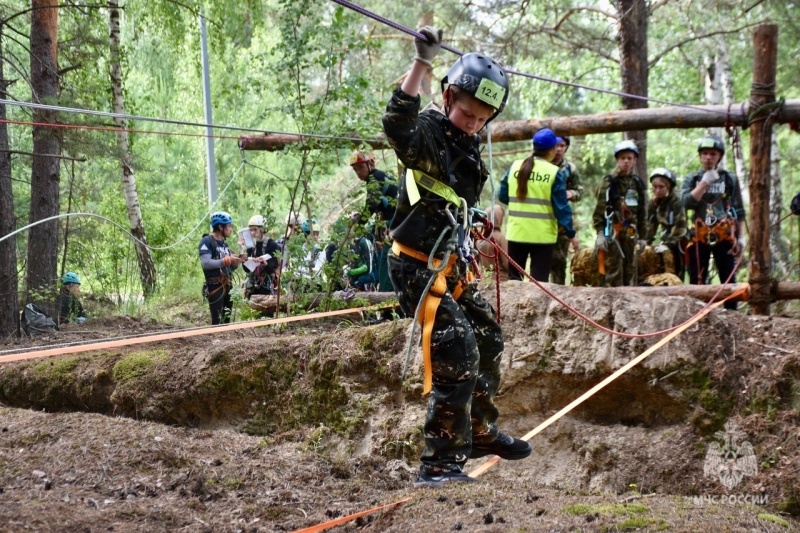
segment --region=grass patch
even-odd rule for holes
[[[47,375],[49,377],[55,379],[65,376],[70,373],[77,367],[79,360],[77,357],[54,357],[39,362],[34,365],[33,369],[35,373]]]
[[[610,516],[617,515],[640,514],[651,511],[649,507],[640,503],[623,504],[613,503],[603,503],[601,504],[574,504],[566,506],[563,510],[565,513],[577,516],[588,515],[603,515]]]
[[[156,363],[168,360],[170,356],[169,353],[163,350],[151,350],[153,351],[138,352],[127,355],[118,361],[113,367],[112,374],[116,382],[122,383],[141,376],[147,372]]]
[[[638,516],[634,517],[631,517],[624,520],[616,525],[616,529],[623,530],[647,528],[662,531],[669,528],[669,525],[664,519],[642,516]]]
[[[786,528],[790,528],[790,523],[786,520],[776,515],[767,513],[761,513],[757,515],[758,520],[775,524]]]

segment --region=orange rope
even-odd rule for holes
[[[412,497],[408,497],[398,501],[346,516],[342,517],[320,524],[306,528],[295,530],[295,533],[317,533],[358,518],[380,511],[384,509],[402,504],[412,499]]]
[[[330,317],[380,309],[386,306],[380,305],[373,306],[339,310],[296,316],[237,323],[169,333],[126,339],[93,343],[75,346],[32,351],[0,357],[0,364],[17,361],[41,358],[51,356],[100,350],[161,341],[198,336],[208,334],[302,321],[313,319]]]

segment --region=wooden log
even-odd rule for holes
[[[697,105],[617,111],[588,115],[543,118],[492,123],[492,142],[497,143],[530,140],[534,132],[543,127],[548,127],[562,135],[584,135],[643,130],[723,127],[728,119],[737,126],[749,126],[748,117],[751,109],[748,103],[730,105]],[[313,142],[314,138],[301,135],[268,133],[263,135],[246,135],[239,138],[239,147],[243,150],[279,151],[289,144],[304,143],[309,149],[321,144]],[[774,123],[800,122],[800,100],[787,100],[774,118]],[[380,134],[371,139],[342,140],[342,144],[368,144],[375,149],[389,149],[384,135]]]
[[[279,151],[284,149],[288,145],[292,144],[305,143],[304,149],[323,147],[318,138],[304,135],[290,134],[267,133],[262,135],[243,135],[239,137],[238,143],[240,150],[269,151]],[[384,135],[380,135],[375,139],[362,139],[354,135],[351,139],[342,138],[338,143],[349,145],[356,147],[360,145],[366,144],[370,146],[374,149],[389,149],[390,147]]]
[[[770,315],[770,289],[772,280],[770,246],[770,206],[772,123],[769,117],[772,110],[769,106],[776,101],[775,92],[775,85],[777,62],[778,25],[761,25],[756,28],[753,37],[754,48],[753,77],[750,100],[754,110],[751,126],[750,141],[750,160],[751,164],[749,190],[750,196],[750,221],[749,230],[750,246],[749,263],[750,267],[749,280],[751,287],[751,298],[750,307],[753,313],[759,315]]]
[[[357,292],[350,298],[344,298],[345,294],[343,291],[336,291],[331,295],[335,300],[358,299],[366,300],[369,305],[374,305],[397,299],[395,292]],[[277,308],[277,296],[271,295],[253,295],[247,303],[252,309],[262,312],[275,312]],[[297,296],[306,302],[304,308],[308,310],[317,308],[325,298],[326,293],[308,293]],[[290,296],[282,295],[280,304],[283,311],[296,300]]]
[[[720,290],[720,285],[681,285],[658,287],[624,287],[610,288],[604,290],[621,290],[632,291],[654,297],[673,296],[689,296],[702,301],[709,301],[713,298],[717,301],[730,295],[742,288],[748,289],[745,293],[732,299],[740,301],[748,301],[752,296],[752,285],[747,283],[726,285],[717,296],[716,292]],[[772,301],[783,300],[795,300],[800,299],[800,282],[780,282],[770,286],[767,298]]]

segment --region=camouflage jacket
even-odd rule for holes
[[[447,184],[472,207],[476,205],[483,187],[488,177],[488,173],[480,157],[478,135],[468,135],[456,128],[439,109],[426,109],[420,113],[420,96],[412,97],[396,88],[382,119],[384,130],[399,159],[407,168],[420,170],[435,179]],[[420,188],[421,200],[412,207],[404,179],[400,179],[396,210],[390,226],[390,235],[396,241],[426,254],[430,254],[437,240],[450,223],[444,209],[446,200]],[[440,245],[435,255],[441,258],[444,246]]]
[[[677,244],[687,234],[687,228],[685,210],[674,188],[667,197],[662,199],[658,199],[654,198],[650,200],[648,207],[649,218],[648,222],[647,239],[647,244],[653,244],[659,227],[663,228],[660,241],[663,244]]]
[[[709,210],[717,219],[721,219],[730,213],[738,220],[745,220],[746,214],[738,181],[733,174],[719,168],[718,172],[721,179],[709,187],[699,202],[691,196],[691,191],[695,189],[702,177],[704,173],[702,169],[685,177],[681,191],[681,200],[686,210],[693,210],[692,219],[700,218],[704,221]]]
[[[560,165],[558,165],[560,170],[560,175],[565,178],[567,191],[573,191],[574,195],[570,200],[572,202],[578,202],[582,197],[584,189],[576,167],[573,163],[563,159]]]
[[[597,203],[593,215],[593,227],[599,233],[603,231],[606,225],[606,217],[607,205],[611,213],[611,223],[623,222],[635,225],[637,233],[642,239],[646,232],[647,210],[647,201],[645,185],[641,178],[633,174],[625,175],[615,175],[611,174],[605,176],[598,187],[597,194]]]
[[[390,221],[394,213],[396,205],[396,199],[398,190],[396,182],[393,177],[377,169],[373,169],[368,175],[366,179],[366,196],[364,212],[362,218],[372,214],[378,214],[381,220]]]

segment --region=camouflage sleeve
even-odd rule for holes
[[[584,189],[577,168],[573,163],[569,162],[570,170],[570,174],[569,178],[567,182],[567,189],[573,191],[573,196],[570,201],[575,202],[580,201],[583,195]]]
[[[640,197],[640,204],[642,209],[637,210],[637,228],[641,228],[638,233],[640,239],[644,237],[643,231],[647,228],[648,212],[648,203],[646,189],[643,180],[637,177],[634,178]]]
[[[672,244],[677,245],[686,235],[688,230],[687,226],[685,210],[681,202],[677,197],[672,196],[670,208],[673,219],[671,233],[662,240],[665,244]]]
[[[652,244],[655,238],[659,226],[659,222],[657,216],[656,208],[654,200],[651,199],[648,209],[649,214],[648,221],[646,239],[648,246]]]
[[[681,202],[685,209],[695,209],[699,207],[700,203],[692,197],[691,193],[696,185],[695,174],[689,174],[684,179],[681,190],[680,196]]]
[[[603,232],[605,225],[606,194],[610,181],[605,176],[599,185],[596,193],[597,203],[593,215],[593,226],[597,233]]]
[[[444,166],[439,164],[439,144],[435,133],[429,121],[420,120],[420,96],[412,97],[398,88],[394,92],[382,120],[384,131],[399,160],[407,167],[421,170],[432,177],[440,179],[440,169]]]

